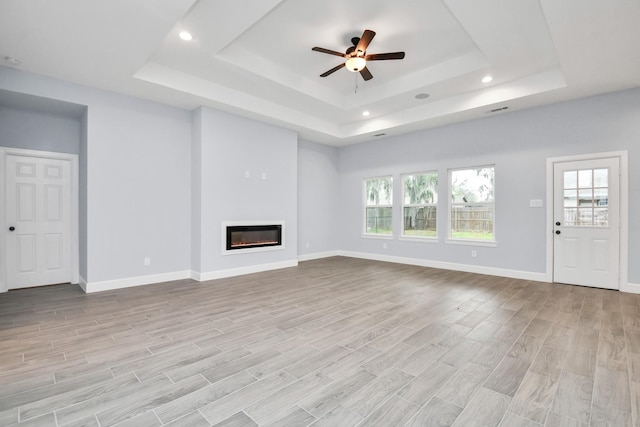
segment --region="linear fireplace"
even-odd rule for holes
[[[232,223],[223,223],[223,234],[225,237],[224,249],[227,253],[231,251],[237,252],[243,252],[255,250],[281,249],[283,246],[283,222],[257,223],[238,223],[234,222]]]

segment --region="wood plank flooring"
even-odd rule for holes
[[[41,426],[443,426],[640,426],[640,296],[598,289],[526,281],[347,258],[335,257],[301,263],[298,267],[200,283],[186,280],[86,295],[77,286],[65,285],[0,293],[0,425]]]

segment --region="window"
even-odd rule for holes
[[[564,226],[608,226],[608,169],[586,169],[578,170],[564,171]]]
[[[451,170],[449,176],[450,189],[451,193],[450,230],[449,238],[454,239],[485,241],[494,241],[494,166],[486,166],[456,170]]]
[[[437,198],[438,176],[436,172],[403,175],[403,236],[412,237],[437,237]]]
[[[365,234],[388,235],[392,235],[392,212],[393,190],[393,179],[390,175],[386,177],[365,178],[364,182],[365,202]]]

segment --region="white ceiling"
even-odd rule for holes
[[[302,138],[337,146],[372,140],[376,134],[392,135],[612,91],[640,86],[640,0],[629,0],[187,0],[1,0],[0,5],[0,58],[13,57],[22,61],[16,68],[190,109],[206,105],[296,130]],[[339,57],[311,51],[314,45],[343,52],[366,28],[377,32],[366,53],[406,51],[405,60],[369,62],[368,67],[375,78],[365,82],[358,74],[342,69],[323,79],[318,75],[341,63]],[[187,43],[177,36],[183,29],[191,32],[195,38]],[[480,81],[486,74],[494,77],[487,85]],[[425,99],[414,98],[422,92],[430,95]],[[371,112],[370,117],[362,117],[363,109]],[[488,111],[508,107],[494,114]]]

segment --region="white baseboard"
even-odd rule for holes
[[[191,277],[191,271],[179,271],[177,272],[165,273],[152,275],[132,277],[128,278],[105,281],[88,283],[81,277],[80,284],[81,288],[87,293],[99,292],[104,291],[124,288],[151,284],[175,280],[187,279]]]
[[[621,292],[625,292],[637,294],[640,294],[640,284],[628,283],[624,284],[621,284],[620,290]]]
[[[298,259],[274,263],[256,265],[237,268],[213,271],[203,273],[199,272],[191,271],[189,277],[197,281],[205,281],[237,276],[254,273],[292,267],[296,267],[298,264]]]
[[[492,267],[488,267],[446,262],[384,255],[344,251],[338,251],[340,256],[389,262],[435,268],[496,276],[543,282],[549,282],[546,273],[540,273],[516,270],[511,270]]]
[[[341,256],[412,265],[496,276],[543,282],[550,281],[545,273],[539,273],[463,264],[403,257],[346,251],[338,250],[302,255],[296,260],[265,264],[201,273],[193,271],[182,271],[89,283],[83,277],[79,277],[79,285],[85,293],[91,293],[164,282],[175,280],[190,279],[198,281],[205,281],[297,266],[299,261],[305,261],[336,256]],[[621,285],[620,291],[629,293],[640,294],[640,284],[627,283]]]
[[[87,293],[87,283],[85,279],[81,276],[79,276],[79,280],[78,284],[85,293]]]
[[[331,251],[314,253],[299,255],[298,257],[298,261],[307,261],[324,258],[330,257],[339,256],[339,251],[335,250],[337,251]]]

